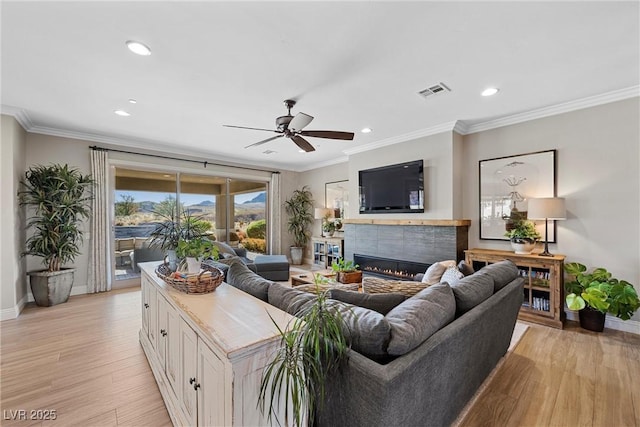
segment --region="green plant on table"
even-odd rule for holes
[[[590,273],[585,265],[576,262],[566,264],[564,269],[573,278],[565,284],[567,306],[571,310],[583,310],[586,306],[604,313],[609,313],[623,320],[628,320],[640,306],[640,300],[634,287],[629,282],[612,277],[612,274],[603,268],[595,268]]]
[[[267,410],[269,422],[275,416],[278,423],[284,421],[285,425],[304,426],[306,420],[309,426],[313,425],[314,419],[313,415],[324,399],[326,380],[347,357],[350,346],[349,329],[338,306],[329,302],[328,292],[318,289],[317,295],[303,306],[286,327],[281,329],[272,318],[281,336],[281,344],[274,357],[266,366],[262,376],[259,395],[259,404],[263,413]],[[277,420],[277,413],[279,402],[284,402],[284,420]]]
[[[334,272],[353,272],[358,270],[359,265],[354,263],[355,262],[351,260],[347,261],[342,258],[338,258],[337,261],[333,261],[331,267]]]
[[[201,260],[207,257],[211,257],[215,259],[218,259],[219,252],[218,247],[213,245],[209,239],[202,237],[197,237],[189,240],[179,240],[177,245],[176,252],[177,256],[181,258],[190,257]]]
[[[510,230],[505,233],[505,236],[510,238],[511,241],[515,243],[520,243],[524,242],[533,243],[539,240],[541,236],[537,230],[535,229],[535,225],[530,221],[519,219],[513,222],[513,226]]]

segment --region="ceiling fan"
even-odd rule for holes
[[[287,115],[276,118],[276,125],[277,129],[274,130],[270,129],[247,127],[242,126],[222,125],[226,127],[274,132],[279,134],[266,139],[246,146],[245,148],[256,146],[263,144],[281,137],[285,137],[289,138],[300,148],[306,152],[316,151],[315,149],[303,136],[309,137],[333,139],[346,140],[353,140],[355,133],[349,132],[314,130],[303,130],[313,119],[314,117],[301,112],[292,117],[291,113],[291,109],[297,102],[293,100],[285,100],[284,104],[288,111]]]

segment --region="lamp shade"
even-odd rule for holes
[[[563,198],[551,197],[553,198],[539,198],[529,199],[527,217],[529,219],[542,219],[561,220],[566,219],[566,214],[565,199]]]
[[[334,211],[333,209],[323,208],[315,208],[314,211],[314,218],[316,219],[333,218],[334,216]]]

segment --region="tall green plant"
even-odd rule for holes
[[[328,291],[322,291],[317,287],[317,297],[304,305],[284,330],[276,325],[281,336],[281,345],[272,361],[267,364],[263,373],[260,387],[259,402],[262,411],[268,410],[268,418],[271,423],[274,416],[279,423],[276,413],[279,407],[279,402],[284,402],[285,425],[303,426],[306,418],[309,426],[313,425],[315,411],[321,407],[325,394],[325,385],[328,377],[334,373],[337,367],[346,360],[350,346],[349,329],[338,304],[329,302]]]
[[[307,185],[294,191],[292,197],[285,201],[285,207],[286,211],[289,216],[288,225],[288,231],[292,234],[294,241],[294,246],[299,247],[305,247],[311,236],[310,227],[314,219],[312,214],[313,206],[313,196]]]
[[[80,252],[80,244],[82,243],[83,233],[79,226],[81,221],[89,218],[92,197],[91,188],[94,182],[89,175],[84,175],[77,170],[66,165],[55,164],[47,166],[37,165],[30,168],[21,182],[21,189],[18,193],[20,205],[28,207],[32,213],[27,223],[27,227],[33,229],[33,234],[26,240],[26,250],[21,254],[42,257],[42,261],[50,272],[59,271],[62,265],[73,261]]]
[[[192,240],[203,236],[211,227],[212,224],[198,216],[194,216],[186,209],[182,205],[178,205],[175,198],[169,196],[154,209],[154,214],[162,220],[150,234],[151,239],[150,244],[151,247],[158,247],[164,250],[176,250],[179,240]]]

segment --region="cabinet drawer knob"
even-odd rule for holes
[[[145,303],[144,306],[145,308],[149,308],[149,304],[147,303]]]
[[[194,378],[190,378],[189,383],[192,384],[197,380]]]
[[[198,383],[194,384],[194,390],[196,390],[197,392],[198,388],[200,388],[200,385],[201,384]]]
[[[167,334],[166,330],[162,329],[161,328],[160,332],[163,337],[167,335]]]

